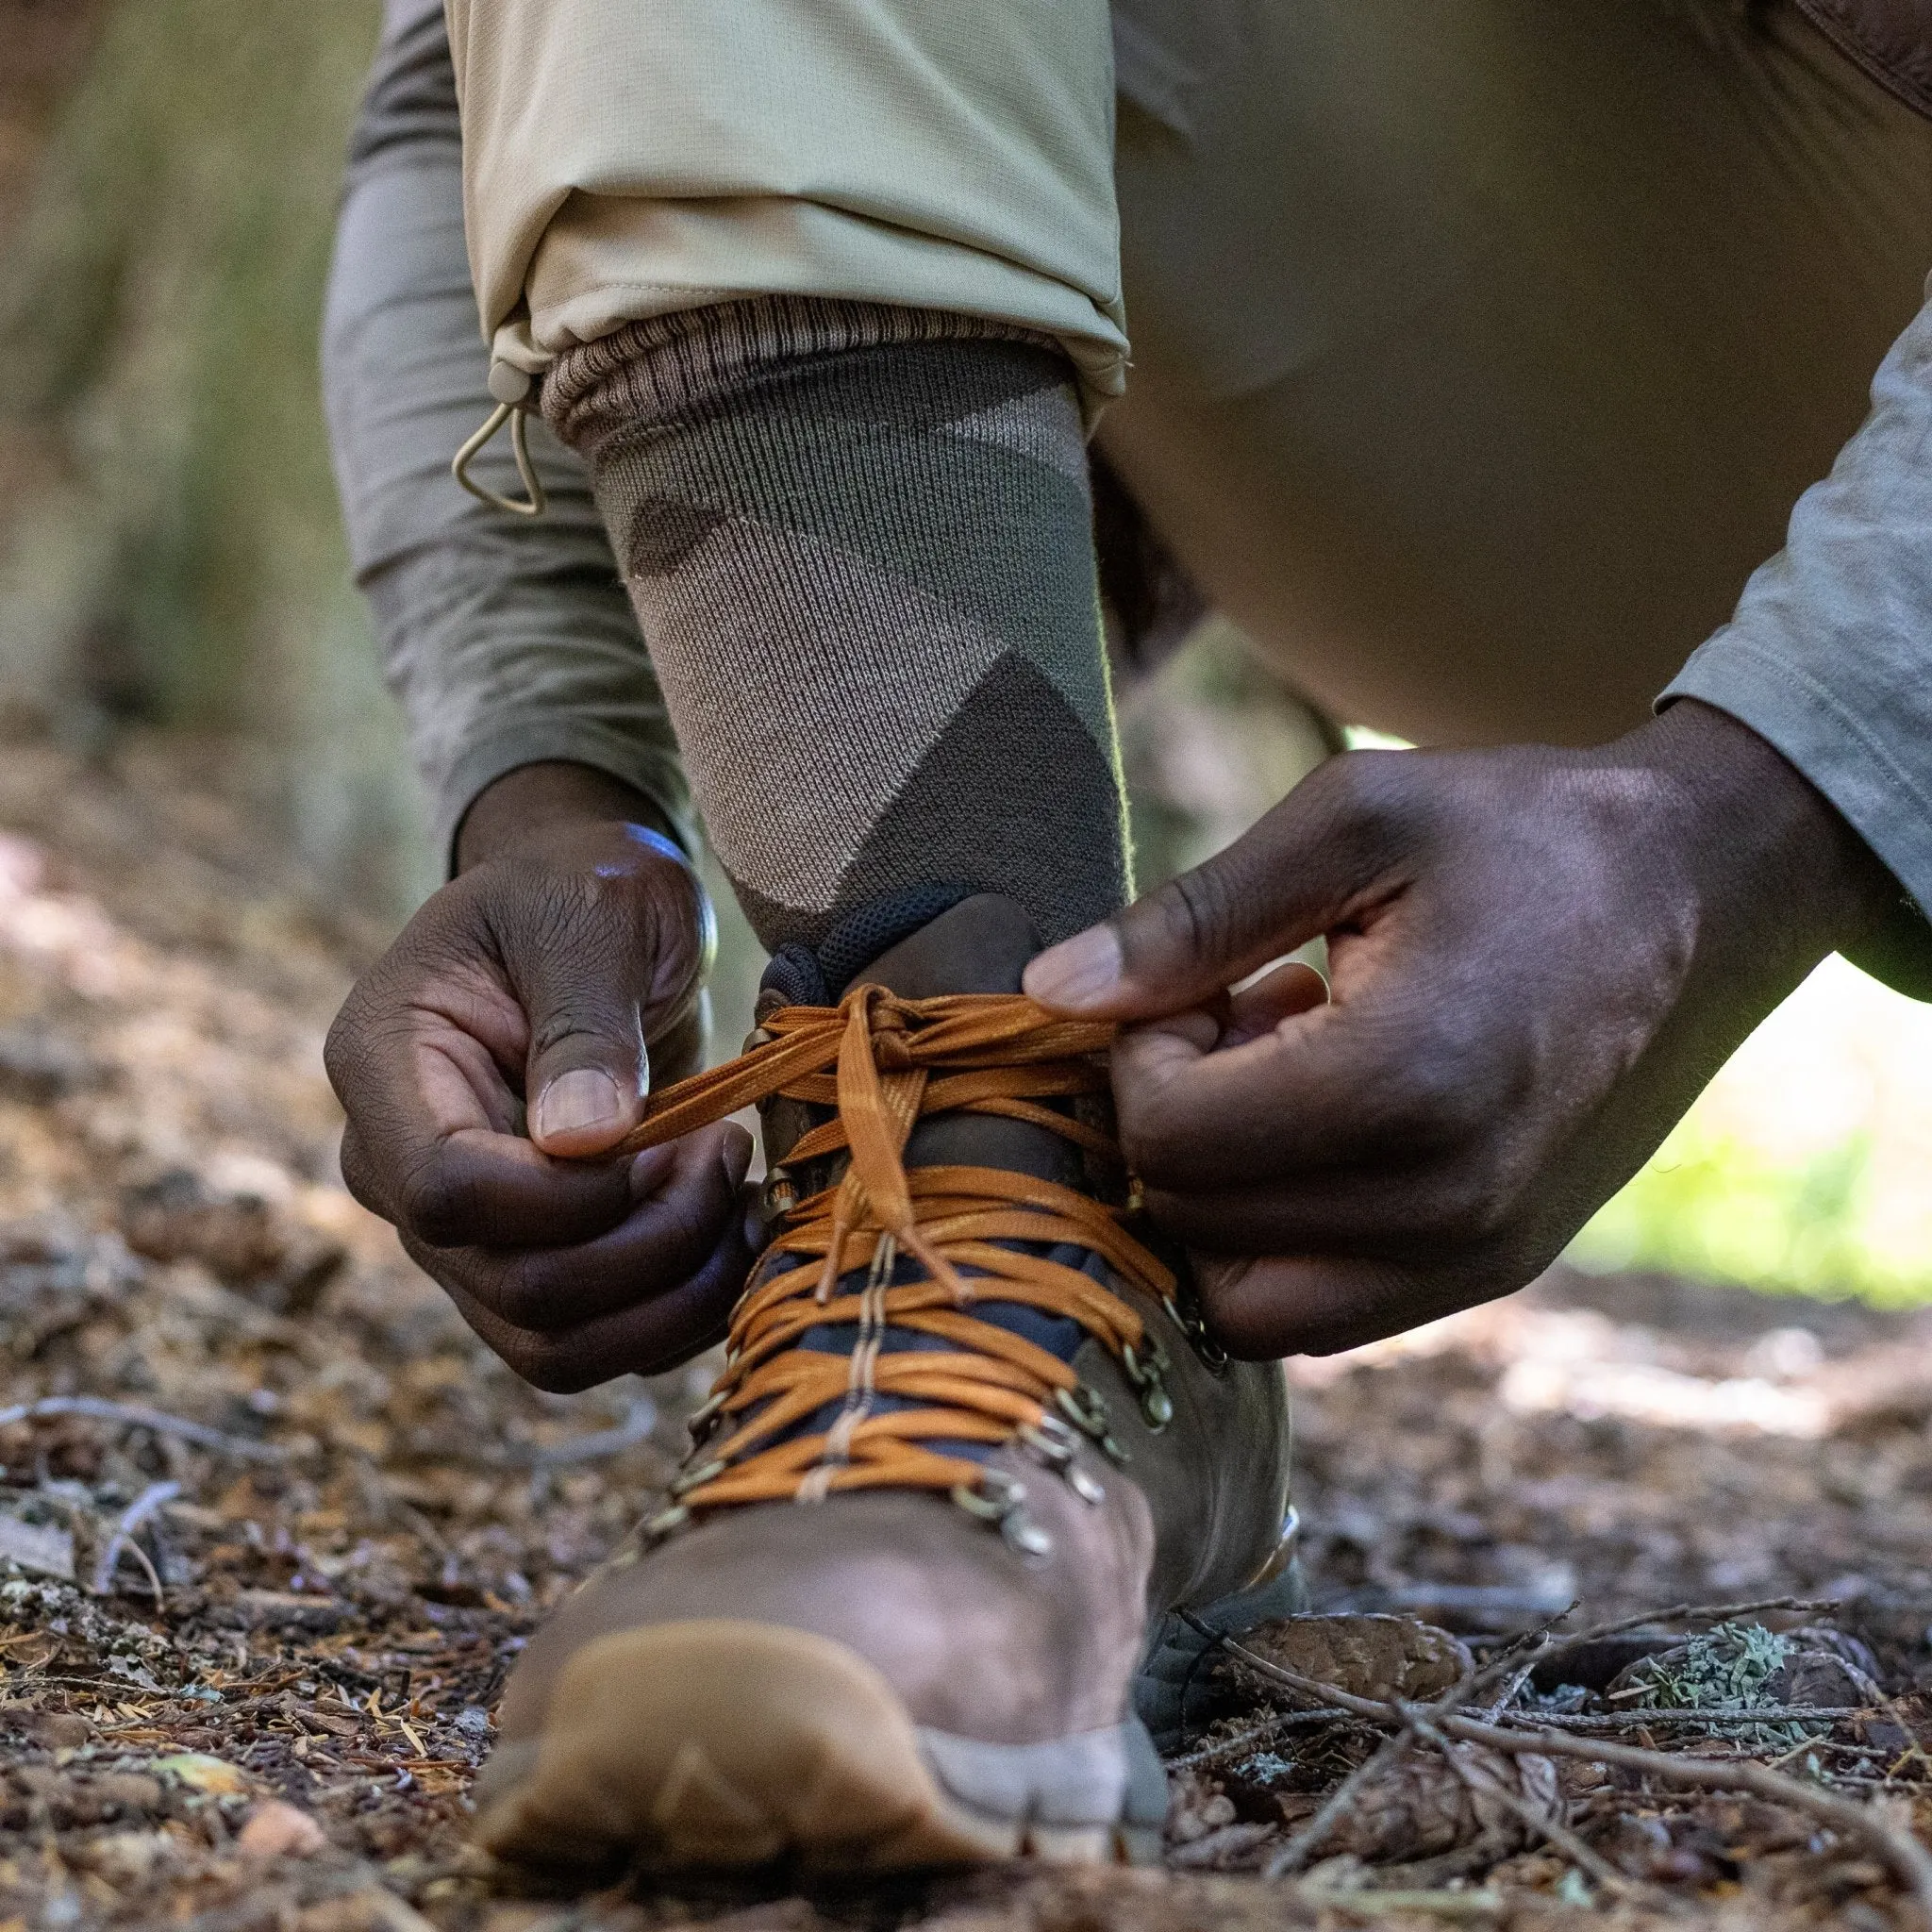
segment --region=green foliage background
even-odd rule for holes
[[[360,607],[350,585],[323,433],[317,364],[319,317],[347,127],[378,25],[375,0],[125,0],[104,13],[98,45],[58,115],[0,273],[0,397],[8,475],[0,495],[0,678],[12,708],[32,710],[71,740],[93,741],[126,721],[225,735],[229,758],[330,883],[373,908],[400,907],[425,880],[415,799]]]

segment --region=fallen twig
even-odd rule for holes
[[[246,1459],[285,1460],[291,1453],[283,1446],[229,1435],[189,1420],[138,1405],[128,1405],[91,1396],[58,1396],[0,1409],[0,1428],[25,1421],[76,1416],[146,1428],[158,1434],[169,1435],[208,1450]]]
[[[96,1563],[92,1584],[92,1594],[105,1595],[111,1589],[116,1567],[123,1550],[131,1550],[146,1572],[158,1610],[162,1607],[162,1588],[158,1574],[146,1555],[133,1540],[134,1533],[146,1519],[180,1493],[180,1485],[171,1480],[150,1484],[123,1514]]]
[[[1320,1907],[1333,1907],[1363,1917],[1414,1913],[1458,1919],[1501,1915],[1508,1904],[1504,1894],[1494,1890],[1347,1890],[1334,1887],[1307,1884],[1299,1888],[1298,1896]]]
[[[1286,1731],[1314,1727],[1349,1717],[1349,1713],[1334,1708],[1281,1712],[1267,1721],[1185,1756],[1165,1760],[1169,1773],[1184,1772],[1224,1762],[1261,1747]]]
[[[1483,1714],[1492,1720],[1506,1711],[1528,1682],[1533,1671],[1533,1662],[1523,1664],[1514,1671],[1502,1695],[1491,1704]]]
[[[1630,1729],[1660,1724],[1693,1724],[1715,1728],[1726,1725],[1755,1727],[1770,1724],[1816,1721],[1829,1724],[1850,1718],[1872,1716],[1876,1707],[1766,1706],[1761,1707],[1646,1707],[1606,1713],[1523,1711],[1490,1712],[1491,1722],[1498,1714],[1518,1722],[1531,1721],[1563,1730]]]
[[[1681,1604],[1596,1624],[1558,1640],[1565,1648],[1640,1629],[1647,1625],[1684,1622],[1722,1623],[1769,1611],[1821,1612],[1841,1608],[1841,1599],[1807,1599],[1785,1596],[1771,1599],[1724,1604]]]
[[[1669,1782],[1707,1790],[1741,1790],[1806,1814],[1867,1844],[1901,1877],[1928,1925],[1932,1925],[1932,1855],[1916,1838],[1860,1807],[1750,1761],[1666,1753],[1597,1739],[1577,1738],[1547,1727],[1513,1728],[1395,1702],[1360,1697],[1273,1663],[1228,1637],[1224,1645],[1257,1672],[1302,1694],[1387,1725],[1409,1726],[1418,1716],[1452,1737],[1510,1753],[1567,1757],[1636,1772]]]

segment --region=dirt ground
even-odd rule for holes
[[[587,1899],[535,1893],[465,1847],[465,1789],[491,1742],[492,1699],[527,1633],[646,1507],[669,1471],[703,1372],[557,1399],[527,1391],[494,1361],[334,1179],[337,1112],[319,1071],[323,1029],[377,935],[315,904],[177,755],[128,753],[111,772],[18,743],[0,750],[0,1929],[186,1925],[212,1932],[588,1932],[711,1921],[741,1932],[924,1925],[970,1932],[1576,1921],[1877,1927],[1910,1923],[1895,1865],[1858,1820],[1926,1838],[1932,1806],[1932,1321],[1642,1279],[1556,1275],[1510,1302],[1349,1358],[1296,1364],[1299,1490],[1317,1609],[1355,1621],[1295,1628],[1208,1660],[1198,1732],[1179,1751],[1166,1868],[1077,1874],[1013,1871],[806,1894],[776,1874],[725,1887],[619,1885]],[[1512,1652],[1462,1709],[1637,1748],[1780,1764],[1798,1792],[1865,1807],[1853,1817],[1590,1759],[1460,1751],[1463,1776],[1427,1739],[1357,1786],[1295,1876],[1263,1876],[1393,1721],[1298,1697],[1264,1661],[1373,1697],[1425,1697],[1577,1602],[1562,1631],[1664,1608],[1790,1597],[1836,1604],[1714,1619],[1679,1618],[1581,1649]]]

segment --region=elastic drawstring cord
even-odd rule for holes
[[[480,501],[511,514],[532,518],[545,514],[548,500],[528,451],[525,411],[518,404],[499,403],[482,425],[463,443],[451,464],[453,477],[463,489]],[[508,421],[510,425],[511,444],[517,469],[527,493],[527,501],[518,501],[502,495],[478,483],[469,473],[469,465]]]

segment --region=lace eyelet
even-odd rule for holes
[[[1024,1557],[1038,1561],[1053,1554],[1053,1538],[1024,1512],[1026,1491],[1024,1484],[1001,1470],[984,1469],[976,1485],[959,1484],[951,1491],[952,1500],[968,1513],[997,1527],[1008,1545]]]
[[[676,1529],[691,1520],[691,1511],[681,1504],[676,1504],[647,1520],[641,1527],[641,1535],[654,1543],[667,1537]]]
[[[680,1498],[726,1473],[727,1465],[723,1459],[713,1459],[695,1470],[675,1478],[669,1486],[669,1493],[675,1498]]]
[[[703,1441],[711,1431],[723,1412],[727,1397],[725,1392],[720,1391],[711,1395],[687,1419],[686,1428],[694,1444]]]
[[[1075,1391],[1056,1391],[1056,1403],[1075,1427],[1096,1442],[1104,1454],[1116,1464],[1124,1466],[1130,1460],[1128,1454],[1111,1434],[1109,1413],[1104,1397],[1089,1385],[1081,1384]]]
[[[1193,1354],[1211,1374],[1220,1376],[1226,1372],[1231,1358],[1213,1339],[1192,1297],[1189,1296],[1184,1306],[1176,1296],[1162,1297],[1162,1306],[1170,1318],[1188,1342]]]
[[[1105,1501],[1106,1489],[1076,1461],[1078,1442],[1069,1426],[1057,1416],[1044,1413],[1037,1424],[1024,1425],[1018,1432],[1019,1439],[1027,1444],[1050,1469],[1059,1475],[1082,1501],[1091,1506]]]
[[[1144,1337],[1147,1359],[1143,1360],[1132,1345],[1123,1346],[1121,1358],[1124,1372],[1136,1389],[1143,1419],[1152,1433],[1160,1433],[1173,1421],[1174,1413],[1173,1402],[1164,1386],[1163,1374],[1172,1364],[1158,1341]]]

